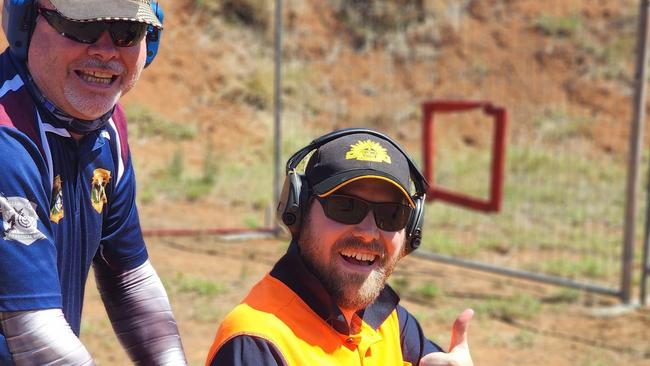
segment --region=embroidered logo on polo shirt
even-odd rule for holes
[[[391,158],[388,154],[386,149],[377,142],[368,139],[364,141],[359,141],[355,144],[351,145],[351,149],[346,153],[346,160],[350,160],[355,159],[361,161],[379,162],[383,162],[391,164]]]
[[[107,198],[105,190],[106,186],[109,182],[111,178],[111,172],[104,169],[99,168],[94,170],[93,175],[91,191],[91,199],[92,205],[98,213],[102,213],[104,205],[107,203]]]
[[[0,195],[0,210],[2,221],[2,233],[5,240],[10,241],[16,241],[27,246],[37,240],[44,239],[45,235],[39,231],[37,225],[38,221],[38,217],[35,210],[36,205],[23,197],[5,197]]]
[[[58,174],[54,179],[53,183],[53,187],[52,198],[50,205],[50,220],[53,222],[58,224],[60,220],[64,217],[63,197],[62,188],[62,182],[61,178]]]

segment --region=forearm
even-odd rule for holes
[[[60,309],[43,310],[16,312],[0,312],[0,324],[16,366],[37,365],[94,365],[92,358],[77,336],[73,332]]]
[[[100,267],[95,265],[95,273],[98,287],[114,330],[133,362],[137,364],[158,365],[185,365],[186,362],[176,322],[171,311],[171,307],[162,283],[148,260],[142,265],[132,270],[117,275]]]

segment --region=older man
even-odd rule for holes
[[[0,365],[85,365],[93,363],[91,356],[78,338],[85,283],[91,264],[95,270],[98,287],[115,331],[133,361],[142,364],[186,364],[179,333],[163,286],[148,259],[135,204],[135,181],[126,135],[126,120],[117,100],[135,85],[143,69],[155,56],[162,27],[162,11],[148,0],[4,0],[2,25],[11,47],[0,55],[0,157],[1,161],[0,184]]]
[[[287,176],[278,213],[291,232],[293,239],[288,251],[276,264],[272,270],[226,318],[219,329],[205,365],[432,365],[472,366],[467,340],[467,327],[473,314],[471,310],[464,311],[454,325],[450,353],[445,353],[425,337],[416,319],[399,304],[399,297],[386,283],[398,261],[420,245],[426,182],[406,153],[390,138],[371,130],[352,129],[333,132],[318,139],[296,153],[287,164]],[[303,175],[295,168],[313,150]],[[412,182],[416,192],[411,193]]]

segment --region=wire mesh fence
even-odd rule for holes
[[[431,99],[486,100],[507,108],[510,115],[503,207],[498,214],[485,214],[438,202],[428,205],[423,249],[473,261],[617,288],[620,280],[626,174],[638,6],[634,1],[601,2],[585,1],[331,1],[323,2],[284,1],[288,23],[284,29],[284,76],[287,81],[284,98],[288,111],[283,115],[287,141],[307,142],[316,135],[340,127],[364,126],[382,129],[398,139],[421,162],[420,103]],[[488,196],[492,124],[479,112],[442,115],[436,120],[435,184],[481,197]]]
[[[485,214],[435,201],[427,207],[423,250],[493,265],[617,287],[620,277],[626,174],[638,6],[637,1],[548,0],[282,0],[282,122],[281,161],[319,135],[342,127],[371,127],[395,137],[417,161],[422,162],[421,103],[435,99],[484,100],[508,109],[509,119],[503,210],[495,214]],[[146,97],[135,97],[126,109],[131,121],[132,147],[140,184],[139,199],[148,227],[176,227],[183,217],[183,227],[267,227],[274,216],[273,158],[274,2],[257,0],[201,1],[163,3],[172,9],[183,7],[182,17],[171,17],[164,38],[174,49],[163,50],[138,90],[147,90]],[[435,184],[481,197],[487,197],[492,125],[480,112],[441,115],[436,123]],[[182,104],[149,97],[168,87]],[[184,21],[201,30],[200,37],[191,36],[173,25]],[[146,98],[168,121],[138,109]],[[159,215],[171,212],[194,212],[190,215]],[[640,266],[640,249],[634,265]],[[191,61],[181,56],[196,55]]]

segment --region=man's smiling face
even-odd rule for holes
[[[36,20],[35,29],[32,36],[28,53],[28,67],[37,85],[46,97],[61,109],[72,116],[81,119],[90,120],[95,119],[110,111],[120,98],[134,86],[140,75],[146,60],[146,43],[142,41],[132,47],[115,47],[108,32],[104,32],[99,40],[92,44],[83,44],[64,37],[49,25],[43,16],[39,15]],[[55,9],[48,0],[39,1],[41,8]]]
[[[318,200],[313,200],[299,238],[299,244],[303,259],[318,278],[340,308],[356,311],[366,307],[377,297],[398,260],[403,256],[405,241],[405,229],[393,232],[380,230],[376,225],[372,210],[359,224],[349,225],[339,223],[328,218]],[[375,179],[362,179],[351,183],[337,190],[336,194],[355,196],[371,202],[403,202],[404,196],[395,186],[384,181]]]

